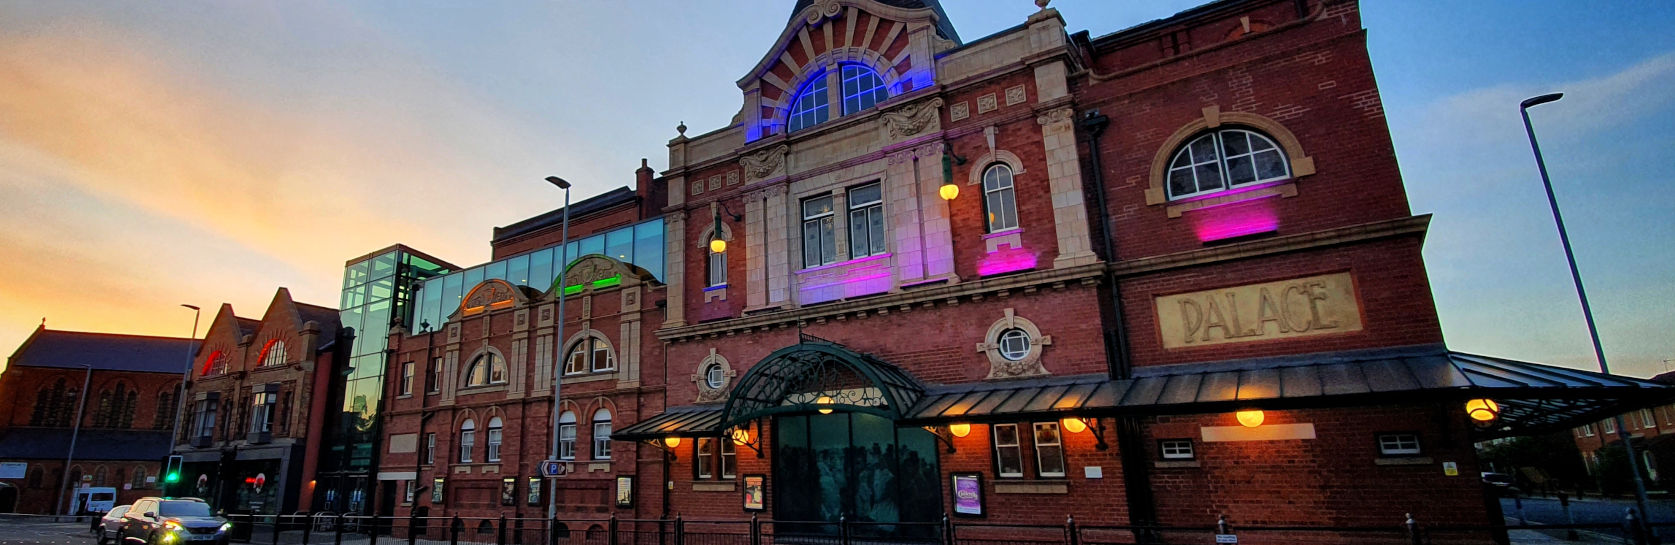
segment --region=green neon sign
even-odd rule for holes
[[[598,289],[620,285],[622,281],[622,274],[613,275],[613,276],[583,284],[578,284],[567,286],[563,290],[564,295],[573,295],[582,291],[589,286],[593,288]]]

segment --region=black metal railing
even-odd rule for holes
[[[1375,545],[1507,544],[1510,532],[1529,531],[1556,537],[1587,531],[1595,538],[1636,545],[1651,545],[1656,541],[1637,528],[1649,528],[1663,535],[1675,534],[1675,522],[1638,524],[1631,509],[1620,524],[1588,524],[1426,525],[1405,514],[1382,526],[1246,526],[1230,524],[1224,517],[1204,526],[1157,526],[1082,524],[1069,516],[1063,525],[1042,525],[969,522],[945,517],[937,522],[906,522],[806,521],[685,519],[574,519],[511,517],[388,517],[323,513],[284,515],[232,515],[233,541],[262,545],[759,545],[1059,545],[1196,544],[1223,543],[1232,535],[1240,545],[1320,545],[1349,543]]]

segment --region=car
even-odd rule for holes
[[[1481,472],[1481,479],[1483,483],[1502,493],[1510,491],[1514,489],[1514,480],[1512,476],[1506,474],[1493,472]]]
[[[193,498],[177,498],[145,497],[136,501],[123,515],[123,524],[118,534],[122,545],[164,545],[205,544],[226,545],[230,540],[232,523],[214,514],[208,504],[202,500]]]
[[[114,507],[103,516],[95,529],[98,545],[104,545],[111,541],[114,536],[120,536],[125,514],[133,505],[122,505]]]

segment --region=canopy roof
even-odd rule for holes
[[[1501,406],[1500,419],[1480,434],[1491,437],[1540,433],[1675,399],[1675,387],[1653,381],[1450,351],[1434,346],[1324,353],[1210,363],[1140,368],[1133,379],[1111,380],[1102,374],[922,387],[900,368],[831,343],[808,341],[776,352],[753,367],[734,390],[726,407],[678,407],[616,433],[623,439],[716,435],[733,426],[768,415],[830,408],[879,414],[905,425],[1016,421],[1021,419],[1205,413],[1237,410],[1336,407],[1422,401],[1462,401],[1475,398],[1491,398]],[[831,379],[846,370],[871,378],[878,395],[861,401],[814,403],[793,393],[855,391],[852,383]]]

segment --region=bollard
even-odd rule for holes
[[[418,520],[416,509],[410,509],[408,531],[407,530],[408,537],[407,541],[409,545],[416,545],[417,535],[416,529]],[[306,545],[306,539],[304,543]]]
[[[451,520],[449,528],[449,541],[450,545],[458,545],[459,538],[459,534],[463,526],[463,523],[458,515],[454,515]]]
[[[616,545],[618,542],[618,520],[615,514],[613,512],[609,517],[607,525],[607,543],[610,545]]]
[[[549,519],[547,534],[549,545],[557,545],[557,534],[558,520],[556,514]]]
[[[1569,525],[1575,525],[1575,520],[1571,509],[1568,495],[1561,491],[1556,495]],[[1572,527],[1567,529],[1566,539],[1570,541],[1577,541],[1581,538],[1576,528]]]
[[[1067,516],[1067,520],[1065,525],[1066,537],[1066,541],[1067,545],[1078,545],[1079,541],[1079,533],[1075,522],[1073,516]]]
[[[304,514],[303,517],[303,532],[302,543],[306,545],[309,541],[312,532],[313,524],[313,516]]]
[[[271,545],[279,545],[282,522],[282,516],[276,513],[274,516],[274,521]]]
[[[513,540],[516,545],[523,545],[524,523],[524,519],[519,512],[514,519],[513,523],[514,527],[513,534]]]
[[[1407,513],[1405,524],[1412,545],[1423,545],[1416,521],[1411,513]]]
[[[379,532],[378,531],[379,517],[375,512],[371,517],[369,545],[377,545]]]
[[[941,519],[941,541],[942,545],[953,545],[952,532],[952,522],[949,513],[945,511]]]
[[[685,541],[685,531],[683,517],[677,513],[674,524],[675,524],[675,545],[684,545]]]
[[[342,536],[344,524],[344,513],[337,513],[334,523],[334,544],[338,545],[342,545]]]
[[[752,513],[750,523],[750,535],[751,545],[761,545],[761,535],[760,522],[757,513]]]

